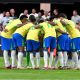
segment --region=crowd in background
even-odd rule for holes
[[[36,17],[37,21],[37,22],[41,19],[45,20],[49,19],[50,15],[54,15],[56,17],[60,16],[59,15],[59,10],[58,9],[54,9],[52,14],[51,12],[46,10],[47,11],[41,10],[40,10],[37,14],[36,9],[32,9],[32,13],[29,14],[28,10],[26,9],[21,13],[19,14],[21,15],[16,15],[16,13],[15,9],[11,8],[13,9],[10,9],[10,11],[4,11],[0,13],[0,31],[2,31],[6,25],[10,20],[18,18],[22,15],[25,15],[29,18],[30,15],[34,15]],[[80,14],[79,16],[77,10],[73,10],[71,18],[71,20],[75,22],[75,23],[79,23],[77,22],[80,21]],[[66,14],[66,13],[65,12],[65,14]]]

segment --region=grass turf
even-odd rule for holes
[[[2,57],[0,57],[0,68],[1,66],[0,71],[0,80],[80,80],[80,71],[78,70],[34,70],[26,69],[22,70],[16,69],[10,69],[12,70],[8,69],[8,70],[1,67],[4,67],[4,62]],[[43,61],[41,58],[41,67],[43,65]],[[26,60],[24,57],[24,63],[26,66]]]

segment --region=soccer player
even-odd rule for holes
[[[60,22],[61,21],[55,20],[54,19],[54,23],[55,21],[58,26],[56,27],[57,33],[57,47],[58,59],[60,60],[61,66],[62,68],[67,66],[67,62],[68,58],[67,53],[69,50],[69,41],[70,39],[66,31],[66,30]]]
[[[47,22],[43,22],[39,24],[40,28],[42,28],[43,29],[45,34],[44,35],[43,45],[44,49],[44,69],[52,69],[53,55],[54,50],[56,47],[56,34],[55,27],[51,25],[46,21]],[[48,50],[50,47],[50,51],[49,55],[48,54]],[[49,59],[49,65],[48,62],[48,57],[49,56],[50,56]]]
[[[31,17],[34,19],[30,21],[33,22],[34,25],[31,27],[27,35],[26,39],[27,41],[26,42],[27,46],[27,50],[30,54],[30,59],[32,66],[33,69],[39,69],[40,63],[40,54],[39,50],[40,48],[40,44],[39,39],[40,29],[36,29],[35,27],[35,23],[36,19],[35,20],[34,16]],[[35,66],[34,59],[34,54],[36,54],[36,64]]]
[[[78,67],[80,68],[80,49],[78,52],[78,64],[79,66]],[[77,23],[76,27],[80,32],[80,18]]]
[[[70,20],[64,18],[66,17],[62,16],[65,14],[61,14],[60,16],[61,22],[64,26],[68,32],[71,37],[71,49],[73,61],[75,62],[74,69],[78,69],[78,56],[77,51],[79,51],[80,49],[80,34],[79,30],[76,29],[75,26],[74,22]]]
[[[22,67],[22,63],[24,51],[25,41],[25,37],[27,33],[31,26],[32,28],[33,24],[32,22],[28,22],[28,23],[19,28],[14,32],[13,37],[13,41],[16,48],[18,48],[18,61],[17,68],[22,69],[25,67]],[[32,14],[29,18],[30,21],[34,20],[31,18]]]
[[[69,38],[65,28],[63,26],[59,20],[59,18],[58,20],[57,18],[52,21],[57,24],[56,25],[56,27],[55,25],[57,36],[57,50],[58,58],[56,57],[57,60],[55,64],[57,64],[58,59],[60,62],[60,69],[63,69],[63,67],[67,66],[67,61],[68,55],[67,57],[67,52],[69,49],[69,45],[68,47],[69,43]]]
[[[11,68],[12,66],[12,68],[16,67],[15,63],[16,57],[16,51],[13,45],[12,36],[12,35],[14,32],[18,27],[17,26],[18,24],[22,24],[23,23],[19,20],[21,19],[15,19],[11,21],[10,21],[6,26],[4,30],[2,31],[1,36],[1,42],[3,53],[5,65],[6,68]],[[12,65],[10,65],[10,63],[8,53],[9,49],[11,52]]]

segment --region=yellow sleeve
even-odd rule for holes
[[[17,24],[22,24],[22,22],[18,19],[16,20],[12,20],[14,21],[9,22],[5,28],[5,29],[10,30],[14,28],[15,27],[17,27]]]

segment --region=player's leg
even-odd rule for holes
[[[30,59],[30,54],[27,50],[27,40],[26,42],[26,57],[27,67],[29,67]]]
[[[78,52],[78,66],[80,69],[80,49]]]
[[[44,68],[47,68],[48,66],[48,52],[46,48],[44,51],[44,56],[43,54],[44,58]]]
[[[68,66],[67,65],[68,58],[67,51],[64,51],[63,55],[64,61],[64,67]]]
[[[51,38],[47,37],[49,38],[45,38],[43,43],[44,51],[44,68],[47,68],[48,66],[48,49],[50,46],[50,40],[49,39]]]
[[[58,54],[56,54],[54,61],[54,67],[55,69],[58,68]]]
[[[10,68],[11,66],[10,65],[10,61],[8,60],[10,60],[8,55],[8,51],[6,49],[5,51],[4,49],[3,54],[5,65],[6,68]]]
[[[10,63],[8,53],[9,49],[10,51],[11,42],[10,44],[10,39],[9,39],[2,37],[1,38],[1,42],[3,54],[5,65],[6,68],[10,68]]]
[[[32,66],[33,70],[35,68],[34,57],[33,48],[32,41],[31,40],[27,40],[27,50],[30,54],[30,59]]]
[[[63,35],[62,35],[58,37],[57,40],[57,49],[58,59],[60,63],[60,66],[63,67],[64,65],[63,54],[63,50],[65,46],[65,42],[63,38]]]
[[[38,50],[36,53],[36,68],[39,68],[40,66],[40,52]]]
[[[17,67],[16,64],[16,50],[13,39],[12,37],[11,42],[12,40],[11,49],[11,53],[12,65],[11,64],[12,68],[16,68]]]
[[[11,50],[11,55],[12,63],[11,67],[12,65],[12,68],[16,68],[16,50]]]
[[[78,56],[77,52],[72,52],[73,62],[74,60],[75,64],[74,67],[77,68],[78,68]]]
[[[24,53],[24,49],[25,43],[24,37],[19,34],[14,34],[13,36],[14,40],[15,38],[14,43],[16,43],[15,46],[18,47],[18,59],[17,68],[23,68],[22,65],[23,57]]]
[[[35,52],[36,56],[36,68],[39,68],[40,66],[40,42],[38,41],[32,41],[33,47],[33,51]]]
[[[52,37],[51,37],[50,47],[50,51],[49,64],[49,68],[52,68],[52,64],[53,60],[54,49],[56,48],[56,38]]]
[[[73,39],[71,40],[71,44],[72,56],[73,60],[75,64],[74,67],[77,68],[78,68],[78,56],[77,51],[79,50],[80,46],[80,39],[78,38]]]
[[[68,53],[70,50],[70,43],[71,39],[67,36],[69,35],[64,35],[65,41],[65,45],[64,52],[63,57],[64,55],[64,67],[68,66],[67,65],[68,57]]]
[[[28,52],[26,52],[26,58],[27,66],[29,66],[30,60],[30,53]]]
[[[18,47],[18,63],[17,67],[20,68],[22,67],[22,64],[24,52],[24,47]]]

